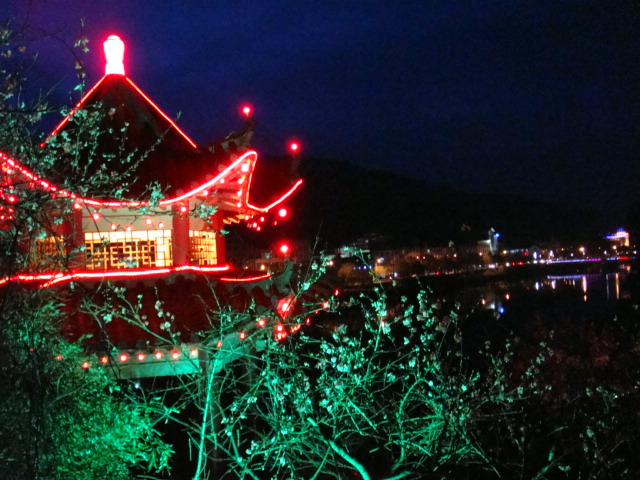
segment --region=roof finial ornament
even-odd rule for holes
[[[104,49],[106,60],[105,75],[113,74],[120,75],[125,75],[123,60],[125,45],[118,35],[110,35],[104,43]]]

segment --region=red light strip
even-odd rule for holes
[[[179,202],[195,195],[219,182],[223,178],[225,177],[240,165],[247,161],[251,163],[251,169],[252,171],[257,159],[257,153],[251,150],[246,152],[232,163],[219,174],[212,179],[189,191],[182,195],[159,202],[160,205],[166,205]]]
[[[206,267],[185,265],[169,268],[162,268],[135,270],[85,271],[65,273],[21,274],[0,279],[0,286],[12,281],[32,282],[39,281],[46,281],[40,287],[45,288],[65,282],[76,280],[98,280],[118,278],[126,278],[149,277],[174,273],[188,272],[203,273],[217,273],[229,271],[230,267],[226,265],[211,267]]]
[[[177,125],[156,105],[150,98],[146,96],[140,88],[131,80],[126,76],[125,79],[142,97],[154,107],[156,111],[176,129],[194,149],[198,147]]]
[[[84,95],[74,108],[70,111],[68,115],[64,117],[62,121],[57,125],[51,133],[40,146],[42,148],[46,142],[56,135],[69,120],[81,107],[86,100],[97,88],[104,80],[107,76],[105,75]]]
[[[58,195],[75,199],[79,202],[96,207],[116,208],[121,207],[139,207],[148,205],[147,201],[105,201],[79,197],[65,190],[58,190],[58,188],[41,179],[26,168],[21,166],[18,162],[12,159],[0,152],[0,160],[3,160],[31,180],[39,183],[42,187],[58,194]],[[251,150],[246,152],[234,161],[214,178],[187,192],[181,195],[163,200],[158,203],[161,206],[171,205],[195,196],[205,190],[210,188],[237,169],[245,162],[250,162],[251,172],[257,160],[257,153]],[[246,200],[241,199],[243,206],[250,208],[256,208],[249,205]],[[291,191],[284,198],[292,193]]]
[[[71,116],[72,116],[80,109],[87,99],[108,76],[109,75],[104,75],[81,99],[78,103],[69,113],[54,129],[44,142],[40,146],[44,146],[44,144],[58,133],[68,122]],[[132,81],[132,80],[125,76],[124,78],[168,123],[180,133],[187,142],[195,149],[197,146],[154,102]]]
[[[238,278],[222,277],[219,280],[226,282],[240,282],[238,283],[247,282],[254,282],[264,280],[272,277],[272,274],[263,274],[263,275],[251,277]]]
[[[292,188],[288,191],[277,200],[271,204],[265,207],[258,207],[248,202],[246,203],[247,207],[260,212],[267,212],[274,207],[278,205],[291,196],[298,188],[304,181],[300,179],[291,187]]]

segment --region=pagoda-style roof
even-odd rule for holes
[[[105,76],[87,93],[73,112],[52,133],[51,137],[65,134],[95,143],[82,152],[79,162],[90,163],[89,170],[100,168],[103,159],[109,159],[110,167],[126,169],[128,164],[132,166],[134,178],[126,190],[126,195],[133,199],[141,198],[145,193],[149,184],[159,182],[165,194],[171,196],[204,179],[216,166],[215,156],[207,150],[199,148],[125,75],[110,74]],[[90,126],[95,130],[86,132],[73,120],[73,116],[80,109],[99,113],[97,124]],[[58,175],[65,176],[70,172],[64,165],[64,154],[60,160]],[[87,158],[89,148],[94,149],[91,153],[99,159]]]
[[[253,121],[248,114],[245,128],[238,133],[230,134],[227,138],[202,146],[196,145],[124,72],[123,60],[110,60],[107,44],[122,41],[113,34],[105,43],[107,66],[105,74],[49,136],[49,141],[68,136],[86,145],[78,159],[85,175],[104,168],[105,162],[109,170],[130,174],[124,185],[116,186],[123,189],[125,197],[132,201],[147,200],[150,184],[158,184],[165,198],[177,197],[198,187],[220,174],[241,155],[249,152],[249,142],[253,133]],[[290,165],[279,169],[266,165],[254,171],[256,155],[249,171],[243,170],[255,187],[245,186],[246,199],[252,209],[261,212],[280,201],[301,183]],[[59,184],[63,178],[68,179],[73,175],[71,164],[62,151],[56,170],[56,177],[46,179]],[[97,122],[75,119],[79,111],[96,113]],[[108,200],[102,191],[88,192],[94,200]],[[238,200],[233,198],[227,201],[234,206]],[[213,187],[225,190],[222,184]],[[120,66],[115,69],[110,62]],[[89,129],[82,122],[90,123]]]

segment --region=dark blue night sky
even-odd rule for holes
[[[70,45],[83,32],[90,40],[91,51],[85,58],[92,85],[103,73],[101,42],[109,34],[118,33],[127,45],[125,64],[129,76],[170,115],[181,114],[178,123],[195,141],[206,144],[241,126],[237,107],[245,101],[254,104],[258,126],[255,145],[264,154],[280,153],[290,135],[301,139],[309,156],[350,161],[469,190],[512,193],[580,205],[624,207],[640,198],[640,12],[637,2],[612,0],[344,1],[304,1],[242,2],[191,1],[173,2],[117,0],[106,1],[0,0],[2,16],[14,18],[16,28],[25,22],[31,27],[29,48],[42,52],[33,76],[44,87],[56,86],[57,100],[64,100],[74,82],[73,57],[62,43],[42,37],[51,34]]]

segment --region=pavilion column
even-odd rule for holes
[[[83,212],[79,209],[74,209],[71,214],[71,218],[68,218],[63,221],[60,228],[60,232],[64,238],[67,238],[71,240],[66,242],[68,253],[70,249],[73,253],[69,257],[69,266],[75,269],[79,268],[84,270],[86,262],[86,254],[83,247],[85,242],[83,227]]]
[[[172,251],[173,265],[176,266],[186,265],[190,264],[190,249],[189,226],[189,218],[188,214],[183,214],[178,210],[173,214],[172,233]]]
[[[226,263],[226,256],[225,241],[224,237],[221,233],[224,227],[223,216],[222,212],[219,210],[212,216],[212,222],[213,228],[216,234],[215,237],[216,261],[217,265],[221,265]]]

